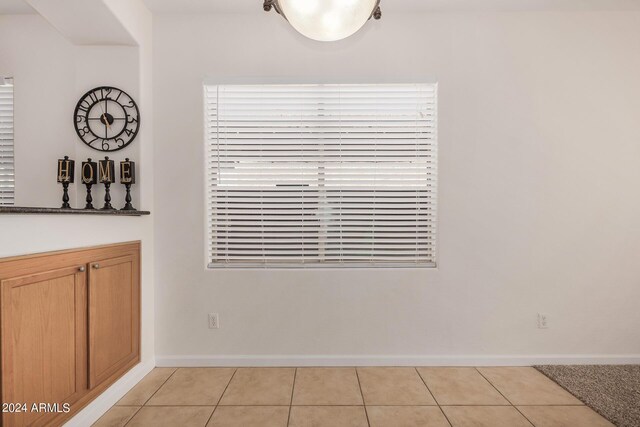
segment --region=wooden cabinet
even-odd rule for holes
[[[76,267],[65,267],[2,281],[2,345],[3,403],[25,403],[30,411],[33,405],[44,402],[75,403],[87,389],[86,356],[87,352],[86,331],[86,275]],[[22,414],[4,413],[5,426],[26,426],[52,419],[53,415],[34,412]]]
[[[27,412],[2,412],[2,426],[57,426],[67,420],[139,361],[140,329],[140,243],[136,242],[126,244],[13,258],[0,260],[0,304],[1,402]],[[65,412],[65,405],[69,406],[70,412]]]
[[[137,281],[139,275],[137,259],[133,256],[129,256],[99,260],[91,264],[89,273],[89,387],[95,387],[138,357],[139,353],[139,324],[138,320],[139,292]]]

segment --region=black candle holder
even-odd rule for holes
[[[131,189],[131,185],[135,183],[135,163],[128,158],[126,158],[125,161],[120,162],[120,182],[125,185],[126,191],[125,202],[125,206],[120,210],[129,211],[134,211],[136,210],[131,203],[132,199],[130,191]]]
[[[99,181],[105,185],[105,195],[104,199],[105,203],[101,210],[115,210],[111,204],[110,186],[114,181],[114,161],[109,159],[109,157],[105,157],[105,159],[99,161]]]
[[[90,184],[85,184],[87,193],[86,198],[86,204],[84,209],[92,210],[96,209],[95,208],[92,203],[93,200],[91,192],[91,188],[93,184],[89,183]]]
[[[75,163],[72,159],[71,161],[67,155],[62,159],[58,159],[57,176],[57,181],[63,185],[62,209],[70,209],[71,207],[69,203],[69,196],[68,192],[69,184],[74,182],[74,169]]]
[[[105,195],[104,199],[105,203],[102,209],[100,210],[115,210],[111,204],[110,187],[111,183],[110,182],[106,182],[104,183],[105,187]]]
[[[92,197],[91,190],[92,186],[97,183],[97,163],[93,162],[91,158],[88,158],[87,162],[82,162],[82,182],[85,184],[87,193],[86,198],[86,204],[84,209],[92,210],[96,208],[92,204],[93,199]]]
[[[69,198],[68,192],[69,182],[64,181],[66,182],[62,182],[63,188],[63,195],[62,200],[63,202],[61,208],[64,209],[70,209],[71,207],[69,203],[68,203],[70,199]]]
[[[136,210],[131,203],[132,199],[130,192],[131,187],[131,183],[126,183],[128,184],[125,184],[126,193],[125,200],[125,206],[120,210],[129,211],[134,211]]]

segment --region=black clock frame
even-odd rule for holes
[[[111,86],[100,86],[92,89],[83,94],[76,105],[73,116],[75,132],[84,144],[95,150],[103,152],[113,152],[121,150],[130,145],[135,139],[139,131],[141,122],[139,109],[136,102],[128,93],[121,89]],[[124,133],[127,129],[127,123],[133,123],[128,120],[132,118],[138,123],[130,137],[129,141],[124,144],[113,149],[106,150],[95,147],[85,140],[81,134],[77,124],[78,113],[85,102],[89,104],[85,110],[87,115],[85,121],[87,120],[89,111],[98,103],[107,99],[105,95],[100,98],[91,98],[90,95],[98,91],[103,91],[109,89],[109,93],[114,90],[121,92],[115,99],[107,98],[111,101],[115,102],[122,108],[126,115],[126,120],[125,125],[119,133],[109,138],[106,138],[96,135],[87,122],[87,127],[89,131],[96,138],[90,142],[98,140],[107,141],[117,141],[118,137]],[[132,105],[126,106],[117,101],[122,94],[126,95],[130,100]],[[135,117],[129,115],[126,108],[133,108],[136,113]],[[92,101],[87,101],[88,97]]]

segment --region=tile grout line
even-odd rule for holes
[[[148,408],[177,408],[181,407],[192,408],[202,408],[209,407],[211,408],[217,405],[213,403],[211,404],[176,404],[154,405],[147,405],[143,407]],[[233,407],[254,406],[287,406],[285,405],[219,405],[226,407]],[[132,407],[130,406],[118,406],[121,407]]]
[[[453,425],[449,418],[445,412],[439,404],[438,407],[445,418],[447,422],[450,426],[454,426]]]
[[[530,423],[532,427],[534,427],[534,423],[511,402],[493,383],[477,368],[479,367],[475,367],[475,370],[494,388],[516,411],[522,415],[525,420]]]
[[[495,386],[477,367],[473,367],[478,373],[483,378],[508,402],[510,406],[516,406]]]
[[[123,426],[124,427],[126,427],[140,411],[144,406],[140,406],[131,417]],[[114,408],[116,406],[114,405],[113,407],[108,410],[110,410]]]
[[[437,404],[433,405],[418,404],[374,404],[370,405],[354,404],[335,404],[306,404],[294,405],[297,407],[347,407],[360,406],[383,407],[433,407],[437,406],[448,407],[506,407],[515,405],[481,404]],[[146,405],[143,407],[151,408],[174,407],[211,407],[216,406],[211,404],[166,404],[162,405]],[[249,406],[256,407],[289,407],[289,404],[239,404],[228,404],[219,406],[230,407],[245,407]],[[573,405],[563,404],[559,405],[543,404],[532,404],[524,405],[516,405],[519,407],[539,407],[539,406],[555,408],[565,408],[584,407],[587,405]],[[139,408],[142,406],[136,405],[116,405],[120,408]]]
[[[213,410],[204,426],[206,427],[209,423],[210,422],[222,399],[229,386],[239,368],[235,368],[233,373],[230,378],[228,382],[215,405]]]
[[[149,401],[166,383],[177,371],[180,368],[176,368],[167,378],[152,394],[138,409],[133,415],[122,427],[126,427],[140,411]],[[146,374],[141,381],[134,385],[134,387],[141,383],[142,382],[146,376]],[[118,406],[116,401],[116,403],[112,408],[116,406]]]
[[[422,381],[430,394],[436,403],[436,404],[438,408],[441,412],[450,426],[452,426],[453,425],[444,411],[433,393],[430,389],[425,379],[420,373],[417,367],[414,367],[415,370],[419,377]]]
[[[148,399],[146,399],[142,406],[146,406],[147,404],[158,392],[174,375],[180,368],[176,368],[167,378],[156,390]]]
[[[294,376],[292,386],[291,396],[290,400],[288,416],[287,423],[287,427],[289,426],[290,422],[291,412],[292,408],[292,404],[294,395],[297,372],[298,367],[295,367],[294,374]]]
[[[427,390],[433,399],[437,406],[440,406],[440,404],[433,393],[431,391],[426,381],[422,376],[418,370],[417,367],[414,367],[414,369],[417,374],[425,386]]]
[[[367,406],[365,401],[364,396],[362,389],[357,367],[352,368],[355,370],[356,375],[362,400],[366,418],[367,419],[367,423],[369,427],[371,426],[368,414]]]

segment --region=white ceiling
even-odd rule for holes
[[[119,18],[114,13],[103,0],[25,0],[30,6],[71,42],[76,45],[115,45],[136,46],[135,40]]]
[[[383,12],[408,12],[461,11],[538,10],[640,10],[640,0],[381,0],[381,5]],[[154,13],[262,13],[262,0],[143,0],[148,8]]]
[[[381,0],[383,13],[405,12],[464,11],[534,10],[640,10],[640,0]],[[262,13],[262,0],[143,0],[151,11],[157,13]],[[0,14],[23,14],[36,13],[24,0],[0,0]]]

